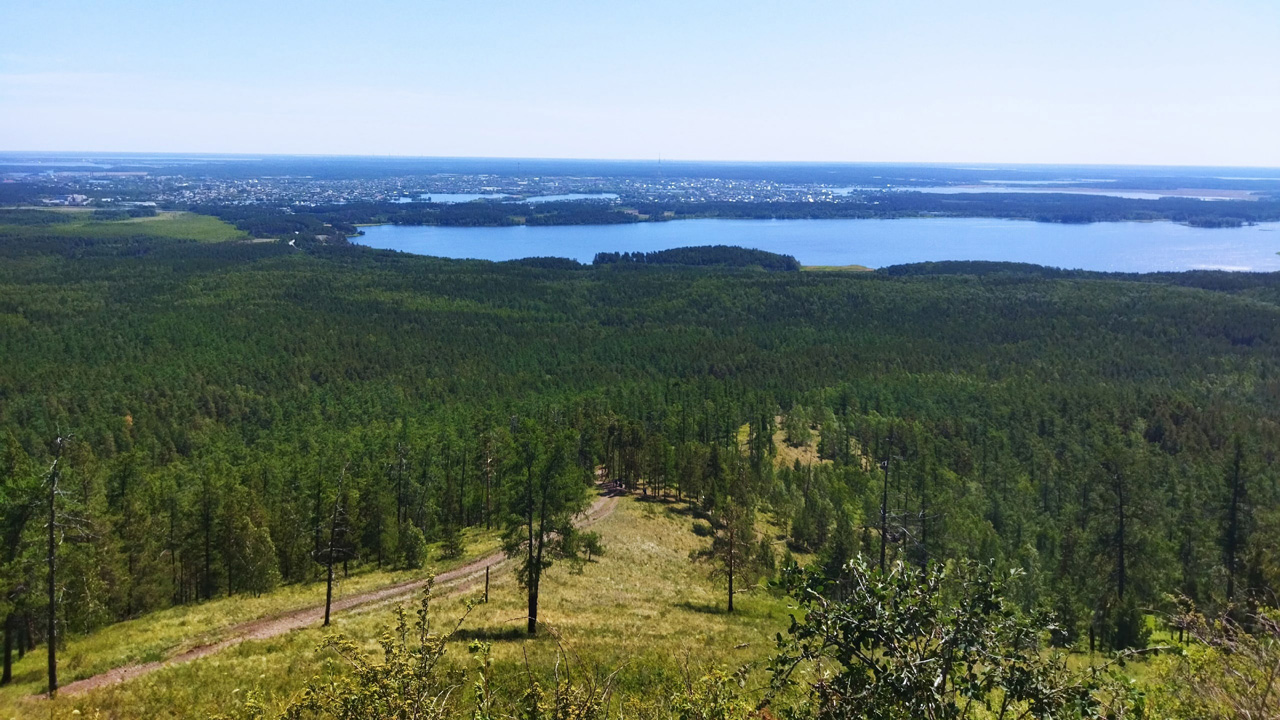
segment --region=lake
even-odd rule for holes
[[[395,198],[392,202],[404,204],[414,202],[430,202],[446,204],[452,204],[472,202],[478,200],[499,200],[517,202],[517,198],[508,194],[486,193],[481,194],[473,193],[425,193],[414,198],[402,197]],[[591,200],[607,201],[614,200],[620,197],[615,193],[570,193],[566,194],[533,196],[518,201],[535,204],[549,202]]]
[[[845,196],[861,191],[892,192],[917,192],[931,194],[1058,194],[1104,196],[1129,199],[1152,200],[1175,197],[1213,201],[1248,199],[1248,194],[1241,198],[1239,192],[1230,190],[1221,191],[1216,194],[1199,194],[1183,190],[1162,192],[1129,190],[1116,190],[1087,186],[1077,186],[1076,181],[1045,181],[1035,183],[1040,185],[1051,184],[1056,187],[1025,187],[1013,184],[1017,181],[1006,181],[1009,185],[993,184],[942,186],[903,186],[881,187],[864,186],[829,188],[831,193],[838,196]]]
[[[599,251],[652,251],[692,245],[735,245],[792,255],[805,265],[863,265],[871,267],[936,260],[985,260],[1027,262],[1050,266],[1105,271],[1142,272],[1205,269],[1280,271],[1280,222],[1225,229],[1194,228],[1170,222],[1126,222],[1073,225],[976,218],[913,218],[909,219],[739,220],[708,219],[598,226],[499,227],[371,226],[353,242],[376,248],[452,258],[473,258],[499,261],[534,256],[568,257],[589,263]]]

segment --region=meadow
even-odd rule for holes
[[[669,696],[711,666],[729,669],[763,660],[773,650],[773,637],[788,625],[787,600],[759,587],[741,596],[732,616],[725,611],[725,586],[708,579],[705,566],[691,563],[689,553],[707,543],[690,530],[694,515],[687,503],[627,496],[593,528],[601,534],[606,553],[578,566],[568,563],[555,567],[545,579],[545,632],[530,640],[524,634],[524,597],[507,565],[493,573],[489,601],[472,609],[450,649],[454,668],[471,668],[468,646],[475,640],[491,642],[497,681],[517,691],[525,683],[526,663],[541,677],[552,674],[557,663],[571,663],[577,672],[615,674],[617,704],[661,712]],[[51,702],[40,698],[44,654],[34,651],[15,664],[16,683],[0,690],[0,717],[37,717],[187,718],[235,712],[250,692],[273,708],[280,708],[311,679],[342,671],[342,662],[331,652],[318,649],[327,633],[340,633],[356,640],[368,651],[377,652],[379,635],[395,621],[389,603],[336,614],[330,628],[313,627],[266,640],[249,640],[203,659],[163,668],[142,677],[75,696],[63,695]],[[316,603],[323,595],[323,585],[286,586],[259,598],[226,598],[199,605],[163,610],[70,640],[63,655],[70,680],[127,663],[170,655],[179,648],[218,637],[218,628]],[[466,604],[483,596],[482,585],[472,584],[460,592],[443,590],[433,605],[440,628],[467,614]],[[403,580],[409,574],[366,572],[343,581],[344,594]],[[489,553],[496,546],[478,537],[465,557],[411,574],[419,578]]]
[[[61,208],[57,209],[39,209],[39,213],[54,213],[65,216],[70,220],[40,225],[41,234],[61,238],[123,239],[138,236],[176,240],[188,240],[202,242],[225,242],[249,239],[248,234],[212,216],[183,211],[162,211],[152,216],[122,219],[102,220],[93,218],[93,210],[88,208]],[[31,230],[29,225],[7,224],[4,212],[0,212],[0,233],[15,233]]]

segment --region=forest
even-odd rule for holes
[[[1077,653],[1143,652],[1154,640],[1194,632],[1186,608],[1243,622],[1267,617],[1280,584],[1280,282],[1274,275],[1212,272],[1129,276],[993,263],[930,263],[865,273],[799,272],[779,255],[726,263],[717,249],[685,249],[647,256],[605,255],[590,267],[547,258],[507,263],[441,260],[343,245],[187,241],[143,234],[71,239],[30,214],[0,226],[0,595],[6,683],[15,660],[55,638],[78,638],[170,608],[268,596],[280,589],[379,568],[410,570],[461,556],[488,531],[515,560],[535,632],[541,572],[552,562],[621,551],[569,523],[598,479],[647,499],[686,503],[705,547],[693,553],[727,578],[732,611],[734,582],[844,604],[845,616],[812,606],[775,662],[817,658],[816,640],[834,634],[857,597],[908,597],[919,588],[1011,608],[988,616],[1005,648],[1042,636],[1046,647]],[[237,208],[220,215],[256,235],[356,222],[351,214],[259,215]],[[840,717],[843,696],[884,690],[852,670],[832,685],[815,685],[812,713]],[[636,672],[636,698],[674,681],[675,665]],[[714,672],[685,699],[730,693]],[[1013,612],[1054,618],[1030,629],[1008,624]],[[1046,673],[1034,652],[1011,666]],[[423,210],[467,214],[487,208],[479,204]],[[518,659],[498,663],[519,677]]]
[[[757,219],[853,219],[923,217],[987,217],[1057,223],[1078,223],[1169,220],[1199,227],[1214,228],[1280,220],[1280,201],[1265,199],[1249,201],[1205,201],[1193,198],[1168,197],[1153,201],[1096,195],[1008,193],[960,194],[949,195],[918,192],[871,192],[861,199],[847,199],[834,202],[676,202],[624,201],[618,205],[592,201],[532,203],[493,201],[477,201],[453,204],[422,202],[359,202],[286,209],[246,205],[198,205],[180,209],[216,216],[257,237],[286,237],[333,234],[335,229],[352,236],[361,224],[437,225],[445,226],[590,225],[667,221],[700,218]]]
[[[717,246],[688,247],[649,252],[598,252],[593,260],[593,265],[602,265],[616,263],[668,265],[750,267],[779,271],[800,271],[801,264],[792,256],[751,249],[721,245]]]

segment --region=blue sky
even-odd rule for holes
[[[0,7],[0,150],[146,151],[836,161],[1018,162],[1280,166],[1280,0],[941,1],[633,2],[240,2],[2,0]]]

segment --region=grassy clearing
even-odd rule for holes
[[[832,460],[821,458],[818,452],[818,443],[821,436],[821,426],[811,425],[812,436],[808,442],[795,447],[786,441],[786,433],[782,428],[784,417],[780,415],[775,417],[776,429],[772,437],[775,454],[774,459],[775,467],[794,467],[797,462],[802,466],[827,465],[833,464]],[[850,437],[849,441],[852,454],[859,456],[863,469],[871,469],[875,463],[864,452],[855,439]],[[739,446],[746,452],[749,435],[749,426],[744,424],[739,428],[738,435]]]
[[[863,265],[852,264],[840,266],[822,265],[802,266],[801,271],[829,272],[874,272],[874,269]]]
[[[786,432],[780,429],[774,433],[773,440],[776,449],[775,464],[780,467],[793,467],[798,461],[801,466],[830,465],[832,461],[820,458],[817,448],[817,439],[818,433],[814,431],[814,438],[804,445],[793,446],[786,442]]]
[[[689,563],[688,552],[708,542],[690,532],[693,517],[683,504],[624,498],[612,515],[595,526],[605,544],[607,553],[579,570],[563,563],[545,575],[541,610],[545,631],[533,641],[524,636],[524,596],[510,571],[500,570],[493,575],[489,603],[475,607],[449,651],[453,669],[473,669],[467,645],[476,640],[492,643],[497,688],[508,698],[519,697],[530,672],[545,679],[554,671],[604,675],[615,672],[615,705],[629,716],[666,717],[668,699],[685,681],[686,673],[696,677],[709,667],[733,668],[765,659],[773,652],[773,635],[788,626],[788,601],[758,588],[738,597],[736,613],[726,614],[724,588],[707,580],[705,568]],[[163,669],[123,684],[104,688],[84,696],[48,702],[28,697],[35,690],[29,677],[0,695],[0,719],[35,717],[64,718],[189,718],[236,711],[250,692],[278,710],[311,679],[343,673],[345,664],[331,652],[318,650],[325,630],[315,627],[260,641],[248,641],[200,660]],[[381,605],[336,615],[332,630],[357,640],[370,654],[377,654],[377,638],[393,621],[391,606]],[[137,630],[72,641],[68,654],[155,640],[177,621],[169,610],[137,621]],[[238,599],[186,609],[188,625],[195,627],[198,617],[226,624],[250,619],[251,600]],[[433,603],[436,628],[448,628],[483,591],[479,586]],[[393,580],[397,574],[371,573],[349,579],[345,591]],[[302,588],[288,588],[261,600],[283,610]],[[1071,665],[1081,667],[1104,659],[1086,653],[1071,655]],[[38,673],[43,655],[24,659],[23,674]],[[766,678],[757,665],[746,687],[759,688]],[[1141,679],[1145,664],[1130,663],[1125,671]],[[320,584],[305,588],[311,601]],[[460,691],[470,700],[469,680]]]
[[[238,596],[218,599],[200,604],[175,607],[109,626],[89,635],[70,638],[59,652],[59,680],[63,685],[121,666],[158,660],[225,638],[229,629],[242,623],[319,605],[324,601],[324,582],[289,585],[259,597]],[[497,532],[468,530],[464,534],[468,552],[461,558],[431,563],[432,569],[401,571],[368,569],[351,575],[335,585],[334,600],[373,589],[426,576],[433,571],[442,572],[496,552],[501,548]],[[0,718],[21,717],[31,709],[24,698],[43,691],[45,684],[45,648],[41,646],[14,665],[14,683],[0,690]],[[430,558],[439,557],[438,545],[430,547]],[[131,712],[120,717],[133,717]]]
[[[708,581],[704,567],[691,565],[687,554],[707,541],[691,533],[692,516],[679,504],[626,498],[612,514],[593,528],[601,534],[608,554],[586,565],[580,573],[567,565],[557,565],[544,577],[541,615],[548,630],[532,641],[523,634],[524,597],[510,571],[494,574],[488,603],[473,610],[451,654],[456,667],[471,667],[466,645],[473,639],[492,642],[498,684],[516,688],[525,682],[526,664],[535,673],[550,673],[556,662],[557,647],[563,647],[579,671],[618,672],[616,679],[621,702],[659,706],[682,681],[684,666],[695,672],[709,663],[730,667],[769,656],[773,636],[788,625],[787,601],[759,589],[737,598],[738,612],[725,614],[724,588]],[[277,707],[300,689],[310,677],[339,672],[343,666],[332,654],[316,651],[325,634],[318,627],[262,641],[248,641],[202,660],[163,669],[132,681],[75,698],[61,698],[51,704],[21,697],[32,692],[28,679],[21,694],[12,688],[0,696],[0,717],[69,717],[74,709],[91,718],[96,710],[110,718],[200,717],[231,710],[252,690]],[[384,606],[336,615],[334,630],[357,639],[371,652],[377,649],[376,638],[392,619],[391,608]],[[465,598],[483,592],[477,586],[463,596],[442,599],[435,604],[438,628],[463,613]],[[23,671],[40,661],[28,655]],[[234,601],[222,612],[236,613]]]
[[[211,242],[220,242],[249,239],[246,234],[232,226],[214,217],[187,212],[161,212],[152,217],[134,218],[104,221],[91,219],[91,212],[87,209],[63,209],[56,211],[75,216],[74,221],[40,226],[34,229],[30,226],[0,225],[0,233],[36,233],[47,236],[74,238],[84,237],[103,238],[124,238],[136,236],[145,236]]]
[[[774,450],[774,466],[779,467],[793,467],[797,461],[801,466],[823,465],[830,465],[833,461],[820,458],[817,448],[819,433],[815,428],[812,439],[804,445],[794,446],[786,442],[786,433],[781,428],[783,416],[776,416],[775,421],[779,429],[774,432],[772,439]],[[737,437],[739,446],[745,454],[748,448],[750,428],[745,424],[739,427]]]

